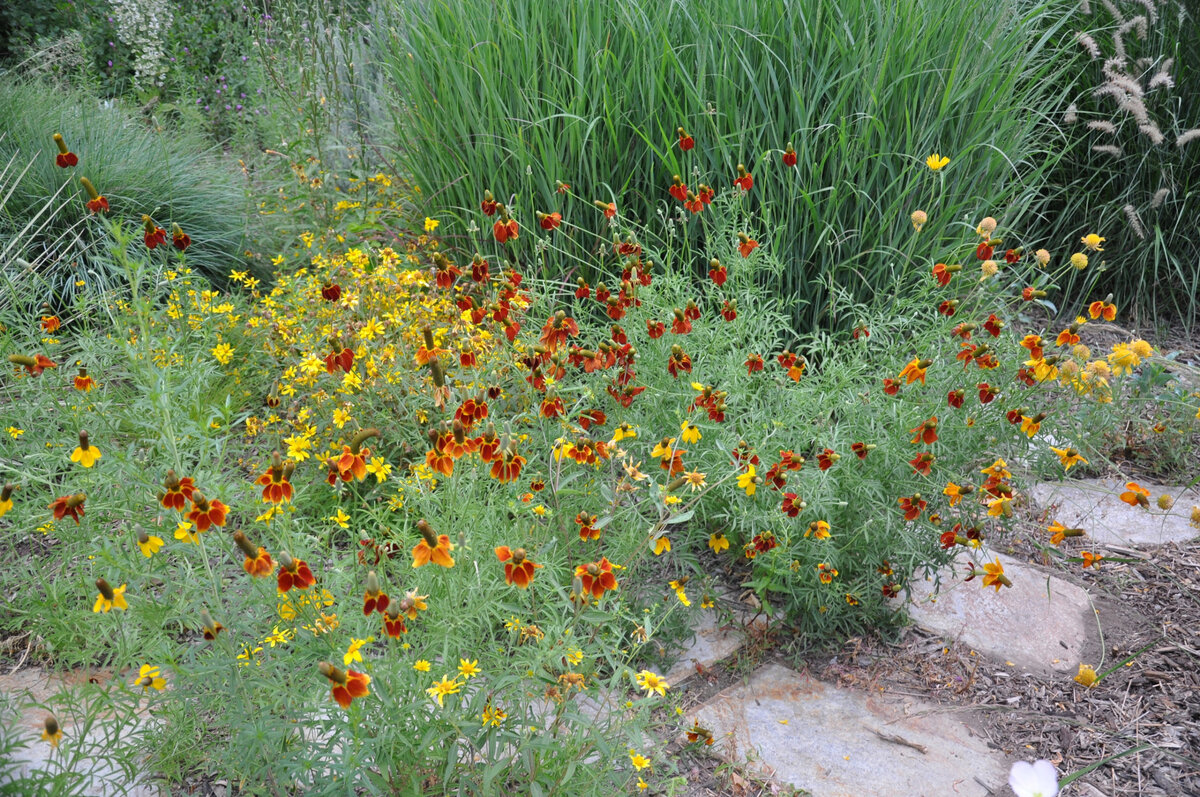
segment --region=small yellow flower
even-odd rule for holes
[[[640,791],[645,791],[648,787],[648,783],[645,782],[641,776],[638,776],[637,786]]]
[[[1072,254],[1070,259],[1070,263],[1076,270],[1083,270],[1087,268],[1088,264],[1088,258],[1086,254],[1079,252]]]
[[[86,449],[81,446],[75,448],[71,455],[70,460],[77,463],[86,468],[92,467],[100,459],[102,455],[100,450],[97,446],[89,444]]]
[[[343,660],[344,666],[348,666],[353,662],[362,662],[361,648],[365,645],[373,641],[374,637],[369,637],[365,639],[353,638],[347,651],[343,656]]]
[[[947,157],[942,157],[939,153],[935,153],[926,158],[926,164],[929,169],[936,172],[944,168],[951,160]]]
[[[426,216],[424,223],[424,228],[426,232],[432,232],[436,230],[440,223],[438,220]]]
[[[414,663],[413,668],[420,672],[430,672],[431,665],[429,661],[421,659]]]
[[[454,694],[459,692],[463,684],[459,683],[457,679],[451,680],[444,675],[440,682],[436,682],[433,686],[425,690],[430,696],[436,698],[440,708],[444,705],[444,697]]]
[[[1097,252],[1104,251],[1100,246],[1106,239],[1094,233],[1089,233],[1081,238],[1081,241],[1088,250]]]
[[[643,670],[637,674],[636,679],[638,687],[646,691],[647,695],[655,693],[661,696],[665,696],[666,690],[670,687],[665,679],[653,672],[648,670]]]
[[[702,436],[699,428],[691,424],[686,420],[681,423],[681,437],[684,443],[692,444],[700,441]]]
[[[329,521],[333,522],[341,528],[346,529],[349,527],[348,522],[351,517],[347,514],[339,507],[335,515],[327,518]]]
[[[57,748],[62,738],[63,734],[56,718],[52,715],[45,717],[44,724],[44,729],[41,736],[42,740],[49,742],[52,747]]]
[[[458,669],[459,673],[465,681],[480,673],[481,671],[478,665],[478,660],[470,660],[460,658]]]
[[[718,554],[725,550],[729,550],[730,544],[724,533],[717,532],[711,534],[707,544],[713,552]]]
[[[386,481],[391,472],[392,466],[380,457],[372,457],[367,467],[368,473],[375,475],[379,484]]]
[[[137,679],[134,684],[136,686],[141,685],[144,692],[151,688],[160,691],[164,690],[166,686],[166,681],[162,676],[159,668],[149,664],[145,664],[140,667]]]
[[[1077,675],[1072,679],[1085,687],[1091,687],[1097,682],[1097,675],[1093,667],[1080,663]]]
[[[616,443],[628,438],[637,438],[637,428],[627,423],[617,426],[613,434],[613,442]]]
[[[747,471],[739,476],[737,480],[737,486],[745,491],[747,496],[752,496],[755,494],[757,485],[755,467],[751,464]]]
[[[24,434],[24,430],[13,426],[6,427],[6,432],[15,440]]]
[[[226,365],[233,359],[234,349],[227,343],[222,342],[210,351],[215,359],[222,365]]]
[[[198,535],[193,529],[193,525],[187,521],[180,521],[177,525],[174,531],[174,539],[193,544],[198,544]]]
[[[638,772],[650,766],[650,760],[639,754],[634,750],[630,748],[629,753],[631,763]]]

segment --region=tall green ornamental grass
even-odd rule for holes
[[[189,267],[220,283],[241,260],[248,209],[238,174],[218,160],[220,154],[200,136],[185,130],[154,132],[138,125],[119,107],[106,106],[86,95],[46,89],[36,84],[0,84],[0,164],[15,164],[0,202],[0,248],[8,255],[0,267],[10,271],[18,255],[48,280],[54,301],[67,306],[82,281],[106,287],[122,280],[121,271],[107,255],[101,226],[91,223],[79,179],[85,175],[110,202],[112,217],[135,220],[148,213],[170,233],[172,223],[179,224],[194,242],[187,254]],[[53,134],[59,132],[80,161],[74,168],[59,168]],[[5,245],[19,239],[19,248]]]
[[[809,2],[706,0],[692,3],[618,2],[558,5],[529,0],[498,4],[477,0],[437,0],[421,4],[394,3],[395,25],[380,28],[379,50],[400,94],[395,128],[403,166],[423,191],[429,214],[466,212],[478,208],[485,189],[523,212],[522,225],[532,225],[534,212],[559,210],[558,179],[587,199],[619,202],[622,212],[646,218],[680,203],[667,194],[675,174],[695,192],[700,173],[731,186],[740,163],[756,178],[752,206],[773,206],[775,250],[786,266],[778,287],[796,300],[795,319],[805,325],[827,321],[832,290],[843,286],[862,299],[889,284],[910,213],[934,198],[920,189],[924,156],[938,151],[952,158],[937,193],[939,211],[926,226],[928,238],[940,240],[972,207],[1008,207],[1015,219],[1036,200],[1041,174],[1056,158],[1038,146],[1044,114],[1059,106],[1056,55],[1066,20],[1058,4],[1018,2]],[[593,232],[608,232],[593,220],[567,219],[586,227],[565,245],[568,255],[545,263],[549,273],[571,272],[584,259]],[[694,150],[680,150],[677,126],[694,138]],[[797,152],[795,168],[780,160],[789,141]]]

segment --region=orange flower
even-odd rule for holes
[[[1149,507],[1149,491],[1134,482],[1128,482],[1126,485],[1127,490],[1119,496],[1120,500],[1134,507],[1141,505],[1144,509]]]
[[[515,443],[511,443],[508,447],[503,449],[496,460],[492,462],[490,473],[491,477],[498,480],[502,484],[514,481],[519,478],[521,470],[526,462],[525,458],[516,453]]]
[[[759,246],[759,243],[755,240],[750,239],[746,233],[738,233],[737,236],[740,242],[738,248],[743,258],[748,258],[753,250]]]
[[[619,585],[612,571],[612,563],[603,556],[600,561],[578,565],[575,571],[575,577],[578,581],[580,589],[577,591],[580,598],[586,602],[589,595],[598,599],[602,598],[605,591],[617,589]]]
[[[84,392],[90,392],[96,385],[95,379],[89,376],[85,367],[80,366],[78,375],[74,379],[74,388],[79,391]]]
[[[80,181],[89,197],[86,206],[90,212],[95,213],[107,212],[111,209],[107,198],[99,194],[89,179],[81,176]]]
[[[543,229],[548,231],[556,229],[561,223],[562,217],[560,213],[556,212],[548,214],[539,212],[535,214],[539,224]]]
[[[371,428],[359,432],[351,441],[349,445],[344,445],[341,455],[334,460],[340,477],[345,483],[353,479],[361,481],[367,476],[366,458],[370,456],[371,452],[369,448],[363,448],[362,444],[367,438],[379,436],[379,429]]]
[[[71,516],[78,525],[80,516],[84,515],[84,503],[87,497],[82,493],[59,497],[47,507],[53,510],[53,515],[55,520],[60,520],[67,516]]]
[[[56,156],[56,165],[61,168],[67,168],[77,166],[78,162],[78,156],[69,150],[61,134],[55,133],[53,137],[59,152]]]
[[[580,527],[579,533],[580,539],[585,541],[599,539],[601,535],[601,529],[595,527],[597,520],[597,516],[582,511],[575,516],[575,521]]]
[[[918,380],[925,384],[926,369],[932,364],[932,360],[915,358],[907,364],[898,375],[897,379],[903,378],[906,380],[905,384],[910,384]]]
[[[263,486],[262,495],[263,502],[278,504],[292,500],[294,492],[289,480],[295,466],[291,460],[283,462],[278,451],[273,454],[272,465],[257,479],[255,483]]]
[[[910,442],[916,444],[923,441],[926,445],[930,445],[938,440],[937,430],[938,420],[936,416],[932,416],[920,425],[910,430],[914,435]]]
[[[426,520],[422,519],[417,522],[417,527],[423,538],[412,550],[414,568],[421,567],[431,562],[447,568],[451,568],[456,564],[450,554],[454,547],[450,542],[448,535],[437,535]]]
[[[841,457],[832,449],[827,448],[818,454],[818,468],[823,471],[830,469]]]
[[[928,452],[924,452],[917,455],[914,459],[908,462],[918,474],[929,476],[935,460],[934,456]]]
[[[544,567],[543,565],[537,564],[528,559],[524,548],[511,549],[507,546],[499,546],[494,549],[499,561],[505,563],[505,582],[510,585],[514,584],[520,588],[524,589],[528,587],[535,575],[535,569]]]
[[[331,683],[331,697],[343,708],[349,708],[353,699],[367,696],[369,692],[368,685],[371,679],[368,675],[351,670],[343,671],[330,663],[322,661],[318,666],[319,670]]]
[[[919,493],[909,497],[903,497],[898,499],[898,503],[905,514],[905,520],[910,521],[915,520],[927,506],[927,503]]]
[[[1102,301],[1097,300],[1091,303],[1088,308],[1089,314],[1092,319],[1102,318],[1107,321],[1114,321],[1116,316],[1116,306],[1108,300]]]
[[[206,532],[212,525],[225,526],[228,507],[218,500],[209,501],[200,491],[194,490],[191,497],[192,503],[192,508],[186,515],[187,519],[195,524],[198,532]]]
[[[31,356],[16,354],[9,354],[8,361],[14,365],[20,366],[25,368],[27,372],[35,376],[39,375],[47,368],[56,368],[57,364],[42,354]]]
[[[385,612],[390,603],[389,597],[381,590],[376,572],[372,570],[368,574],[366,588],[364,594],[363,612],[364,616],[368,616],[374,611],[381,613]]]
[[[401,610],[399,604],[394,604],[384,613],[383,620],[384,631],[387,636],[391,638],[400,638],[402,634],[407,633],[407,629],[404,619],[401,615]]]
[[[983,574],[982,585],[985,589],[989,586],[993,586],[998,594],[1002,586],[1012,587],[1011,581],[1004,574],[1003,566],[997,557],[994,564],[988,563],[983,565]]]
[[[1081,555],[1083,562],[1083,569],[1094,566],[1098,571],[1100,568],[1100,563],[1104,558],[1102,555],[1093,553],[1088,551],[1082,551]]]
[[[683,127],[679,127],[677,130],[677,134],[679,138],[679,146],[681,151],[688,151],[694,148],[695,144],[694,138],[687,133]]]
[[[41,319],[40,325],[43,331],[50,334],[57,332],[61,325],[61,320],[56,316],[42,316]]]
[[[748,173],[744,165],[739,163],[737,166],[738,177],[736,177],[733,184],[745,192],[749,192],[753,186],[753,179],[752,174]]]
[[[234,542],[245,555],[243,566],[246,573],[254,577],[267,577],[274,571],[275,563],[265,548],[254,546],[242,531],[236,531],[233,536]]]
[[[286,551],[280,551],[280,558],[281,567],[277,579],[277,585],[279,593],[285,593],[294,588],[302,590],[315,584],[315,578],[306,562],[302,560],[293,559]]]
[[[161,505],[167,509],[174,509],[182,512],[195,491],[195,484],[191,477],[178,478],[173,469],[168,469],[164,484],[165,492],[160,492],[158,497]]]

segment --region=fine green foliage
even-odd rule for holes
[[[910,213],[932,197],[917,190],[922,160],[935,151],[952,157],[937,195],[941,212],[929,222],[928,237],[940,239],[954,219],[979,206],[1005,207],[1018,217],[1042,190],[1036,178],[1055,158],[1037,145],[1042,116],[1055,108],[1056,44],[1062,37],[1059,5],[1016,2],[896,3],[788,3],[776,0],[681,3],[599,2],[565,7],[527,0],[498,5],[480,0],[439,0],[421,4],[395,3],[396,24],[378,47],[399,93],[396,133],[403,168],[421,188],[431,214],[445,209],[465,217],[489,188],[504,203],[515,193],[528,210],[554,210],[558,179],[589,200],[618,201],[622,210],[647,219],[663,204],[675,173],[689,186],[703,173],[718,191],[733,183],[739,162],[767,187],[751,191],[754,203],[772,207],[780,228],[772,243],[786,267],[778,284],[781,294],[795,298],[794,317],[805,325],[826,323],[831,287],[849,288],[859,299],[891,284],[894,248]],[[679,125],[695,138],[695,149],[681,153],[676,134]],[[582,236],[564,247],[572,258],[586,253],[590,238]],[[791,170],[780,162],[789,141],[799,161]],[[548,265],[555,274],[573,270],[574,261],[563,258]],[[591,234],[603,228],[580,220]]]
[[[186,130],[154,131],[142,128],[119,107],[82,94],[51,91],[36,84],[0,84],[0,112],[4,134],[0,141],[0,164],[15,163],[14,179],[6,188],[0,218],[0,244],[8,245],[33,219],[38,219],[14,252],[46,276],[51,292],[45,299],[69,303],[78,282],[98,282],[100,288],[112,286],[121,273],[106,256],[102,233],[89,217],[79,179],[86,176],[108,198],[114,215],[135,220],[148,213],[170,232],[172,222],[179,225],[194,241],[187,255],[193,268],[220,283],[241,258],[248,207],[239,176],[202,137]],[[62,133],[67,147],[80,158],[77,167],[59,168],[53,134]],[[52,212],[41,212],[49,199],[53,201]],[[67,248],[74,250],[74,257],[64,257]]]

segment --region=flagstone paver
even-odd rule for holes
[[[675,685],[697,672],[697,665],[707,670],[718,662],[734,654],[741,646],[744,633],[738,626],[729,624],[721,624],[714,612],[703,611],[697,624],[694,629],[695,635],[665,676],[669,684]]]
[[[776,664],[761,667],[746,684],[727,689],[689,715],[715,734],[715,751],[733,761],[755,758],[777,780],[811,792],[814,797],[937,797],[986,797],[990,788],[998,790],[1007,778],[1008,762],[957,718],[938,707],[919,700],[838,688]]]
[[[1013,583],[1013,588],[981,588],[981,579],[965,582],[948,574],[944,575],[941,592],[935,595],[933,581],[914,581],[909,615],[916,625],[949,638],[957,639],[995,660],[1011,662],[1018,667],[1037,672],[1074,672],[1083,659],[1089,636],[1096,628],[1094,613],[1084,589],[1035,566],[1000,554],[1005,574]],[[962,572],[964,565],[958,564],[955,571]]]
[[[1184,542],[1200,536],[1200,530],[1190,524],[1189,513],[1193,505],[1200,505],[1200,489],[1183,490],[1139,480],[1139,484],[1149,490],[1152,504],[1161,494],[1171,495],[1176,501],[1171,513],[1130,506],[1117,498],[1125,489],[1125,481],[1113,479],[1087,479],[1035,485],[1030,492],[1034,500],[1045,509],[1054,505],[1048,520],[1056,520],[1071,528],[1085,528],[1089,539],[1099,544],[1114,544],[1130,546],[1154,546],[1174,542]]]

